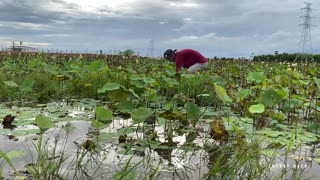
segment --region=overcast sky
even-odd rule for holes
[[[0,0],[0,41],[3,48],[11,46],[13,41],[17,42],[22,41],[26,45],[37,48],[63,51],[92,52],[99,50],[106,52],[122,51],[130,49],[143,55],[152,55],[160,56],[168,48],[175,49],[192,48],[198,50],[207,57],[248,57],[252,54],[272,54],[276,51],[289,53],[298,51],[301,37],[303,19],[304,11],[300,9],[306,6],[303,0],[177,0]],[[313,3],[311,7],[315,9],[312,13],[312,24],[319,26],[311,27],[312,47],[312,52],[320,54],[320,1],[308,1]]]

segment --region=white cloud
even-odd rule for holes
[[[79,6],[83,11],[95,13],[96,11],[102,7],[106,7],[110,8],[110,10],[114,11],[121,10],[125,7],[128,6],[129,3],[133,3],[137,0],[107,0],[109,1],[101,0],[94,0],[96,1],[88,0],[80,0],[82,1],[76,0],[65,0],[66,2],[75,4]]]
[[[45,34],[40,36],[47,37],[52,37],[56,38],[63,37],[68,37],[73,35],[69,34],[59,33],[56,33],[52,34]]]
[[[191,43],[195,44],[199,43],[208,42],[217,36],[213,33],[208,33],[210,34],[206,34],[201,36],[189,35],[185,35],[172,40],[168,40],[170,41],[166,42],[166,44],[185,43]]]
[[[178,2],[179,3],[171,2],[168,4],[177,8],[195,8],[199,6],[197,3],[186,3],[188,2],[184,3]]]
[[[45,24],[34,23],[24,22],[9,22],[5,21],[7,22],[2,21],[1,23],[0,21],[1,25],[1,26],[14,29],[22,29],[29,30],[27,29],[32,30],[43,30],[48,28],[49,26]]]
[[[52,46],[53,44],[52,43],[48,43],[36,42],[23,42],[23,44],[27,46],[38,47],[43,47]]]
[[[168,20],[162,20],[164,21],[160,21],[159,24],[163,25],[168,23]]]

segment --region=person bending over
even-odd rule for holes
[[[195,71],[206,69],[208,64],[208,59],[203,56],[202,54],[195,50],[191,49],[184,49],[179,51],[170,49],[169,49],[164,52],[164,58],[173,62],[175,62],[176,66],[176,72],[182,71],[180,70],[183,68],[187,68],[189,72],[197,72]]]

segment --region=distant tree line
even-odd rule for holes
[[[253,59],[253,61],[257,61],[272,62],[305,62],[306,58],[308,61],[309,62],[320,62],[320,54],[312,54],[303,56],[303,55],[295,53],[291,54],[287,53],[278,54],[276,50],[275,54],[263,55],[254,56]]]

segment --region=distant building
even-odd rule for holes
[[[22,41],[20,41],[19,45],[16,45],[15,42],[12,42],[13,44],[8,50],[12,52],[33,52],[37,51],[37,48],[30,47],[28,46],[24,46],[22,45]]]

